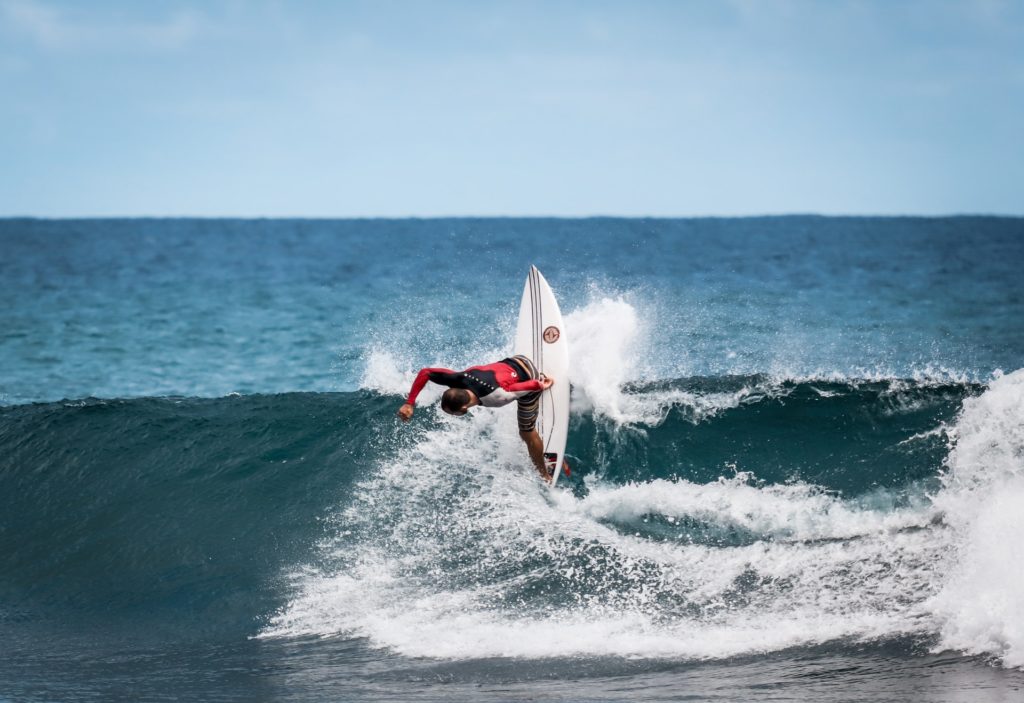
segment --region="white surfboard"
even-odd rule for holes
[[[554,487],[561,473],[568,433],[570,393],[568,344],[559,307],[551,288],[535,266],[531,266],[522,298],[513,353],[524,355],[531,359],[538,371],[555,380],[555,384],[542,394],[537,429],[544,443],[545,460],[554,470],[550,486]]]

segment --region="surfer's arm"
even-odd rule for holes
[[[506,390],[511,393],[522,393],[535,392],[545,390],[553,385],[554,381],[553,379],[542,376],[537,379],[533,379],[517,383],[511,384]]]
[[[509,385],[506,390],[511,393],[524,393],[541,391],[546,388],[540,380],[533,379]]]
[[[409,394],[406,400],[407,405],[414,406],[417,397],[426,384],[428,380],[435,383],[451,387],[459,383],[460,374],[450,369],[444,368],[424,368],[419,371],[414,381]]]

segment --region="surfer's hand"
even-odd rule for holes
[[[400,408],[397,413],[400,418],[404,421],[408,422],[413,415],[414,411],[414,406],[408,403],[404,403]]]
[[[554,383],[554,379],[541,375],[539,379],[542,385],[542,390],[546,390],[551,387]]]

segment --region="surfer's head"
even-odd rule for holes
[[[441,400],[441,407],[447,413],[456,416],[464,415],[468,410],[471,404],[471,398],[470,394],[467,390],[461,389],[450,388],[443,393]]]

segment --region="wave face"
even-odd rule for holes
[[[271,584],[285,565],[311,551],[322,529],[320,517],[343,497],[347,485],[374,468],[376,459],[366,449],[374,443],[374,425],[390,413],[391,402],[369,393],[298,394],[200,399],[95,400],[19,406],[0,410],[0,551],[5,557],[0,576],[0,619],[39,618],[110,620],[130,631],[158,630],[193,635],[205,631],[243,631],[278,601]]]

